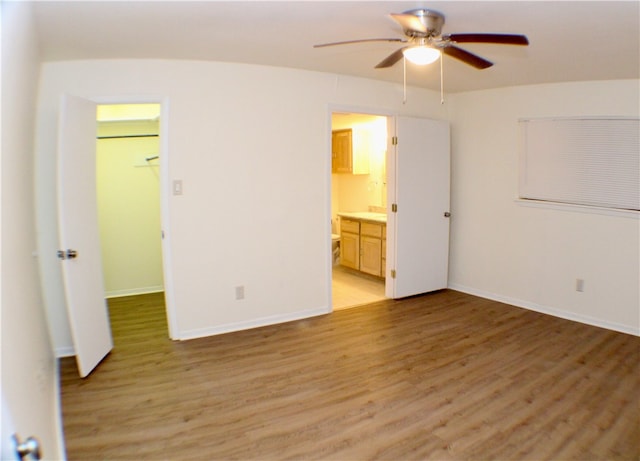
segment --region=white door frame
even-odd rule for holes
[[[332,270],[333,261],[331,249],[332,248],[331,227],[331,185],[332,187],[331,141],[332,113],[337,112],[364,114],[383,117],[387,117],[387,134],[389,134],[389,128],[394,119],[397,114],[387,109],[383,109],[340,104],[329,104],[327,111],[327,127],[325,151],[328,153],[326,157],[327,161],[325,167],[326,189],[328,193],[325,210],[326,221],[328,224],[328,230],[326,238],[327,246],[326,256],[327,266],[327,287],[329,311],[333,311],[332,290]],[[387,215],[389,215],[389,200],[387,200]],[[388,244],[387,246],[387,259],[390,252]],[[390,189],[387,181],[387,194]],[[387,178],[389,178],[389,172],[387,168]],[[389,151],[385,160],[388,161]],[[387,285],[385,277],[385,286]],[[387,143],[389,146],[389,138]]]
[[[177,317],[175,307],[175,294],[174,290],[171,253],[170,212],[169,201],[170,197],[169,184],[169,150],[168,146],[169,110],[169,96],[146,96],[134,97],[130,96],[122,97],[111,97],[87,98],[99,105],[118,104],[160,104],[161,108],[160,125],[159,161],[160,167],[160,206],[162,237],[161,241],[163,268],[163,279],[168,332],[171,339],[178,339],[178,332]]]

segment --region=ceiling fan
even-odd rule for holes
[[[405,38],[378,38],[343,41],[314,45],[314,48],[377,41],[406,43],[407,45],[395,51],[377,64],[374,68],[387,68],[392,66],[404,57],[408,60],[417,64],[428,64],[437,60],[442,53],[479,69],[484,69],[491,67],[493,63],[477,55],[456,46],[461,43],[478,43],[508,45],[529,45],[527,36],[512,34],[478,33],[467,33],[442,35],[441,31],[445,21],[444,15],[438,11],[423,9],[412,9],[399,14],[392,13],[390,16],[403,28]]]

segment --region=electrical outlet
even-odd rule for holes
[[[240,300],[244,299],[245,295],[244,286],[236,286],[235,289],[235,294],[236,300]]]
[[[579,279],[576,279],[575,288],[577,292],[584,292],[584,281],[585,280],[577,278]]]

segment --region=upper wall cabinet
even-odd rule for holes
[[[364,130],[350,129],[332,130],[332,173],[369,174],[370,152],[370,134]]]

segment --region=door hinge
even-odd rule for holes
[[[395,279],[396,277],[396,270],[391,270],[390,272],[391,278]]]
[[[396,203],[395,205],[395,203],[391,205],[391,211],[395,213],[396,213],[398,208]]]
[[[66,251],[62,250],[58,250],[57,253],[57,257],[62,260],[71,259],[72,259],[76,258],[78,254],[76,250],[68,249]]]
[[[392,145],[397,145],[398,143],[398,138],[397,136],[393,136],[392,139]]]

